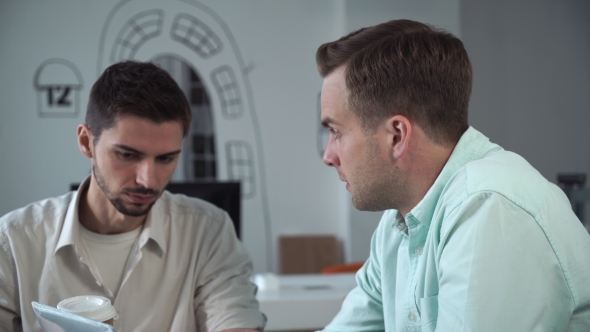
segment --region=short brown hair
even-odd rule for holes
[[[462,42],[451,34],[424,24],[408,20],[395,20],[353,32],[333,42],[326,43],[320,46],[316,54],[316,60],[321,77],[325,77],[341,66],[345,66],[345,81],[349,96],[347,101],[351,111],[357,115],[366,131],[373,132],[382,121],[391,116],[399,114],[418,124],[433,141],[442,145],[455,144],[468,127],[468,107],[472,83],[472,68]]]
[[[191,111],[185,96],[181,89],[171,76],[164,70],[151,63],[131,61],[127,61],[113,64],[105,70],[92,87],[87,108],[86,121],[94,137],[94,141],[98,140],[103,130],[113,128],[118,117],[122,115],[132,115],[148,119],[156,123],[171,121],[177,121],[181,123],[184,137],[188,132],[191,120]]]

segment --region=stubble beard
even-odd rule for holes
[[[120,194],[130,193],[149,194],[153,195],[157,198],[147,206],[142,208],[142,204],[132,204],[136,209],[131,209],[126,207],[122,199],[115,193],[109,189],[106,180],[102,175],[96,164],[93,164],[92,171],[99,187],[115,209],[122,214],[131,217],[138,217],[146,215],[151,209],[159,197],[160,192],[145,187],[129,188],[123,188]]]
[[[366,164],[352,173],[351,180],[356,179],[355,184],[351,183],[353,190],[352,204],[357,209],[361,211],[382,211],[399,207],[405,191],[405,187],[398,171],[395,166],[384,162],[380,158],[378,149],[375,144],[368,144],[364,158]]]

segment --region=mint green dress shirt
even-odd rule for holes
[[[370,257],[356,276],[358,286],[346,297],[341,310],[324,331],[446,331],[450,332],[473,331],[590,331],[590,236],[573,212],[570,204],[562,190],[544,178],[520,156],[504,150],[470,127],[461,138],[440,174],[421,202],[405,216],[408,235],[398,227],[402,217],[396,210],[386,210],[372,239]]]

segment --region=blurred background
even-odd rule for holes
[[[335,171],[325,166],[320,158],[327,135],[319,124],[319,95],[322,81],[316,70],[315,51],[320,44],[336,39],[356,29],[394,19],[413,19],[446,29],[463,40],[474,66],[474,85],[470,108],[470,124],[506,149],[522,155],[549,180],[557,183],[557,173],[590,173],[590,2],[586,0],[438,0],[371,0],[367,1],[335,0],[241,0],[163,1],[1,0],[0,9],[0,215],[42,198],[64,194],[72,183],[80,183],[90,172],[90,162],[78,151],[75,134],[77,125],[83,123],[89,90],[101,72],[112,63],[127,59],[152,61],[169,71],[185,91],[195,116],[173,181],[184,182],[202,179],[240,181],[242,201],[241,238],[253,258],[255,272],[280,272],[280,237],[329,236],[334,242],[334,255],[340,263],[363,261],[368,257],[370,238],[382,214],[356,211]]]

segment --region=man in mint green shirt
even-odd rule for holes
[[[562,191],[544,178],[520,156],[504,150],[468,124],[467,113],[472,81],[472,69],[463,44],[453,35],[420,23],[406,20],[396,20],[354,32],[336,41],[322,45],[315,56],[323,78],[321,122],[331,133],[323,158],[326,165],[334,167],[352,195],[352,203],[358,210],[385,211],[372,240],[370,257],[357,275],[358,286],[347,296],[340,312],[323,331],[590,331],[590,236],[572,211],[569,201]]]

